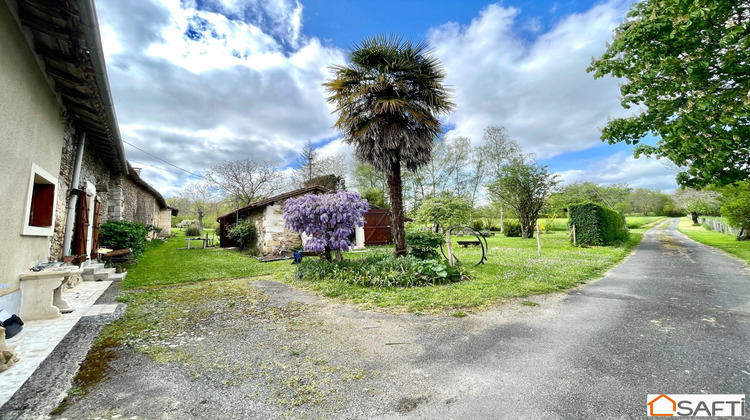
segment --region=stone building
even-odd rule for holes
[[[284,228],[282,208],[287,199],[309,194],[324,194],[331,191],[323,186],[310,186],[254,202],[244,207],[236,209],[233,212],[217,217],[220,227],[220,247],[236,246],[226,235],[228,227],[242,220],[250,220],[254,222],[258,235],[258,240],[257,249],[264,254],[269,254],[282,251],[288,251],[303,244],[302,238],[299,234]]]
[[[0,157],[4,180],[1,186],[0,218],[0,309],[16,312],[20,304],[19,275],[37,263],[72,256],[83,266],[96,257],[98,226],[109,218],[141,221],[155,225],[169,226],[167,214],[172,213],[160,195],[143,181],[127,162],[111,96],[93,0],[75,0],[55,2],[32,0],[2,0],[0,5],[0,142],[3,152]]]

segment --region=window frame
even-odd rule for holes
[[[48,172],[38,165],[32,162],[29,179],[27,193],[27,197],[24,216],[22,235],[29,236],[53,236],[54,232],[56,213],[58,186],[58,178],[52,175]],[[52,214],[52,217],[50,226],[38,226],[30,225],[31,212],[32,208],[32,202],[34,195],[34,185],[37,177],[41,178],[47,183],[53,186]]]

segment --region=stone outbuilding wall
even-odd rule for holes
[[[256,227],[258,235],[258,241],[257,246],[260,252],[264,254],[272,254],[284,251],[289,251],[303,244],[303,240],[299,234],[284,228],[283,209],[284,201],[279,202],[259,208],[248,214],[247,219],[253,221]]]
[[[140,223],[144,225],[159,225],[161,216],[160,214],[161,210],[156,198],[153,194],[132,180],[126,175],[120,174],[110,182],[110,191],[108,203],[108,218],[114,220],[126,220]]]

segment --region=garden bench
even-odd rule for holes
[[[481,242],[477,241],[457,241],[458,244],[462,247],[467,248],[470,246],[479,246]]]
[[[129,265],[138,266],[138,261],[132,254],[132,248],[126,248],[112,251],[102,255],[102,259],[107,259],[113,265],[121,266],[124,265]]]

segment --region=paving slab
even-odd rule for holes
[[[112,281],[103,281],[99,282],[82,282],[75,287],[64,292],[63,297],[73,309],[72,313],[63,314],[60,318],[25,322],[23,331],[14,337],[6,341],[8,346],[15,346],[15,351],[20,359],[15,365],[0,374],[0,404],[0,408],[15,394],[54,349],[83,317],[89,315],[89,311],[94,307],[95,316],[101,315],[107,311],[114,312],[117,308],[109,308],[109,305],[94,305],[98,298],[110,285]],[[105,306],[108,308],[96,308]]]

